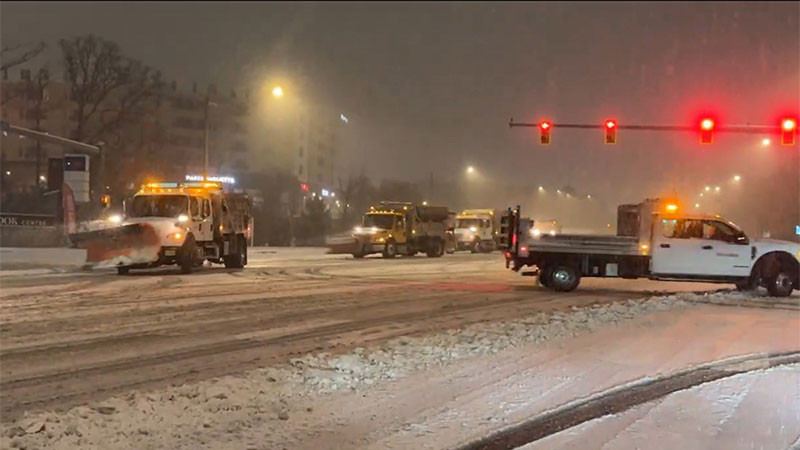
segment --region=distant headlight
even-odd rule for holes
[[[180,214],[177,219],[179,223],[180,222],[186,222],[190,219],[189,218],[188,216],[184,214]]]
[[[556,235],[556,231],[555,230],[551,230],[549,234],[552,236],[555,236]]]
[[[530,234],[535,237],[541,236],[540,235],[541,233],[539,229],[537,228],[533,228],[532,230],[531,228]]]
[[[472,233],[477,232],[477,227],[473,226],[472,225],[469,229]]]
[[[117,224],[122,222],[122,216],[118,214],[114,214],[114,215],[109,216],[107,220],[111,223]]]

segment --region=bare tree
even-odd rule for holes
[[[29,44],[24,44],[13,46],[8,46],[4,45],[0,50],[0,71],[4,72],[16,66],[26,63],[40,54],[45,50],[46,46],[45,42],[39,42],[32,46]]]
[[[34,124],[34,129],[38,131],[45,131],[42,127],[42,121],[46,118],[48,106],[47,89],[49,82],[49,71],[46,65],[38,71],[35,76],[26,80],[26,96],[31,106],[28,112],[32,113]],[[40,140],[36,140],[36,161],[34,185],[39,185],[39,180],[42,157],[42,149]]]
[[[116,43],[91,35],[59,40],[72,99],[75,103],[75,115],[76,127],[72,136],[77,140],[92,142],[116,131],[127,122],[139,118],[146,101],[153,95],[161,84],[159,74],[153,72],[150,68],[138,61],[124,56]]]
[[[59,41],[71,98],[74,103],[73,118],[76,124],[71,137],[77,140],[92,143],[101,141],[105,143],[99,159],[95,165],[98,169],[95,185],[99,192],[105,192],[106,179],[133,178],[130,166],[120,166],[125,148],[135,142],[147,120],[147,114],[157,106],[151,100],[157,96],[163,86],[159,73],[137,60],[124,56],[117,44],[93,35],[83,35]],[[116,152],[115,162],[110,168],[113,172],[109,178],[105,176],[107,159],[104,155],[108,152]]]
[[[14,46],[3,46],[0,50],[0,70],[6,77],[8,71],[14,67],[24,64],[33,59],[44,51],[46,47],[45,42],[40,42],[32,46],[29,44],[22,44]],[[0,105],[4,105],[21,95],[21,91],[14,89],[6,89],[3,94],[0,100]]]

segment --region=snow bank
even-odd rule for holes
[[[494,354],[510,348],[555,339],[566,338],[648,313],[686,307],[689,303],[707,297],[694,294],[679,294],[670,296],[620,302],[583,308],[575,307],[568,313],[539,314],[508,322],[475,324],[467,327],[419,337],[401,337],[387,342],[377,348],[357,348],[346,354],[311,354],[290,360],[288,364],[253,370],[241,376],[230,376],[149,392],[132,392],[126,396],[114,397],[100,403],[77,407],[61,413],[49,412],[37,413],[3,426],[2,448],[188,448],[248,448],[245,438],[257,429],[260,439],[252,444],[258,448],[280,447],[288,437],[279,424],[286,420],[301,421],[312,411],[315,397],[340,390],[360,390],[379,382],[399,378],[420,370],[478,356]]]

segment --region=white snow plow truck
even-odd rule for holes
[[[655,199],[651,199],[639,204],[618,206],[617,235],[606,235],[534,234],[534,222],[520,217],[520,207],[508,210],[501,220],[501,229],[510,244],[506,252],[506,266],[518,271],[529,265],[534,270],[521,273],[530,276],[538,275],[540,284],[556,291],[568,292],[576,288],[582,277],[594,277],[647,278],[655,280],[734,283],[739,290],[752,290],[764,286],[772,296],[789,296],[793,289],[800,289],[800,244],[785,241],[749,239],[739,227],[721,217],[683,213],[677,202]]]
[[[112,216],[108,220],[118,223],[116,227],[74,234],[69,237],[75,245],[87,249],[87,264],[96,268],[115,267],[119,274],[127,274],[130,269],[147,268],[174,264],[178,265],[183,273],[189,273],[207,260],[213,263],[222,263],[229,268],[243,268],[247,263],[247,245],[252,228],[251,203],[246,194],[223,191],[221,184],[207,181],[188,183],[147,183],[125,206],[125,216]]]

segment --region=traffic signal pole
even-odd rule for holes
[[[730,125],[726,126],[714,126],[714,132],[730,132],[756,134],[768,132],[778,132],[782,130],[781,126],[759,125]],[[620,130],[672,131],[698,131],[698,126],[664,125],[627,125],[617,123],[616,128]],[[567,123],[550,122],[549,126],[553,128],[594,129],[604,129],[604,123],[595,124]],[[538,128],[541,124],[537,122],[514,122],[513,117],[509,122],[509,128],[520,127],[531,127]]]

